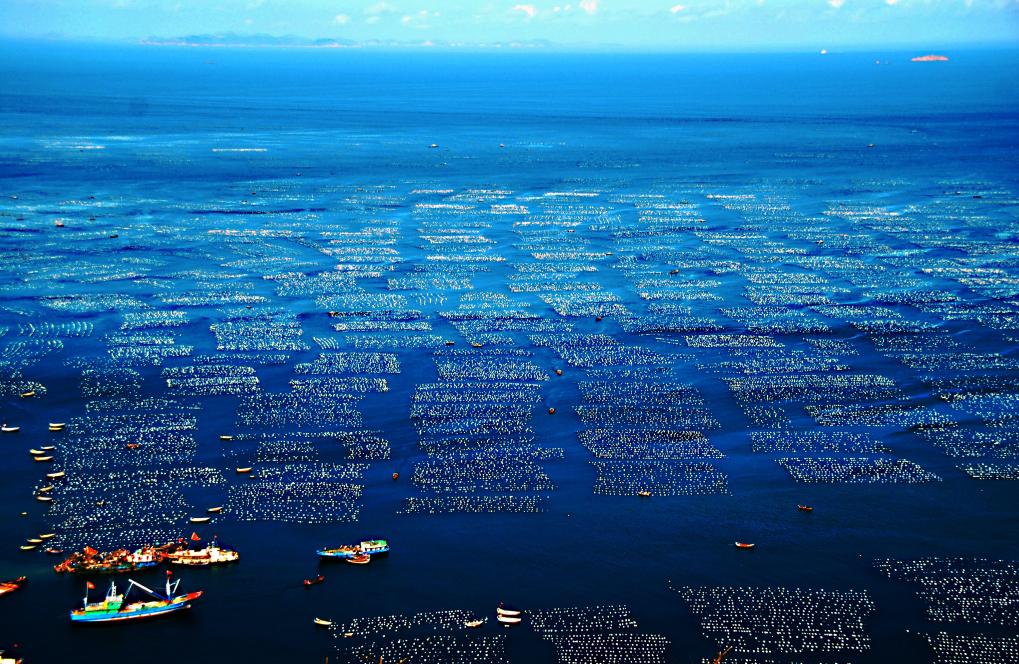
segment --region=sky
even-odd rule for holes
[[[266,36],[287,37],[287,43],[329,39],[352,44],[391,43],[445,46],[494,45],[508,46],[545,42],[565,46],[587,46],[636,50],[727,51],[779,49],[808,50],[847,48],[911,47],[943,50],[954,45],[1019,45],[1019,0],[366,0],[0,0],[0,33],[1,37],[146,42],[208,42],[207,35],[235,43],[267,44]]]

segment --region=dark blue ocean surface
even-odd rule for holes
[[[0,434],[0,579],[28,575],[27,586],[0,599],[0,648],[14,646],[30,663],[168,657],[190,661],[427,662],[700,662],[733,645],[728,662],[1009,662],[1018,649],[1019,352],[1019,57],[1013,52],[953,52],[949,62],[913,63],[909,52],[753,56],[403,53],[9,45],[0,46],[0,419],[21,431]],[[236,565],[176,570],[182,589],[206,593],[186,615],[105,628],[71,627],[67,611],[80,605],[85,579],[54,574],[47,549],[116,548],[190,536],[193,530],[240,550]],[[318,563],[315,548],[383,536],[394,550],[364,566]],[[501,600],[525,610],[519,627],[497,627],[494,610]],[[51,462],[35,462],[28,450],[53,445]],[[56,535],[31,551],[18,549],[41,532]],[[160,584],[164,571],[135,574],[143,584]],[[189,522],[222,505],[209,524]]]

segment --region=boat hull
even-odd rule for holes
[[[155,607],[146,607],[138,610],[118,611],[103,611],[87,612],[79,610],[70,612],[70,618],[73,623],[82,624],[120,622],[159,617],[171,614],[191,608],[193,601],[197,599],[203,594],[200,590],[177,598],[163,606]]]

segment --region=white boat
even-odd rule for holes
[[[325,627],[332,627],[332,621],[316,617],[313,621],[314,624]]]
[[[214,543],[201,549],[177,551],[166,555],[170,563],[189,566],[204,566],[234,562],[239,559],[239,553],[231,549],[224,549]]]
[[[206,516],[204,517],[191,517],[190,520],[191,523],[206,523],[210,521],[211,517]]]
[[[12,433],[20,431],[20,426],[9,426],[4,424],[0,427],[0,431],[7,433]]]
[[[498,622],[508,626],[509,625],[513,625],[521,623],[522,618],[518,616],[512,616],[498,615],[497,618]]]
[[[471,620],[465,621],[464,626],[467,628],[477,628],[482,626],[487,620],[483,618],[481,619]]]

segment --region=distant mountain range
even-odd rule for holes
[[[539,49],[558,47],[563,47],[545,40],[537,40],[498,42],[453,42],[437,40],[403,41],[389,40],[371,40],[359,41],[343,39],[325,38],[311,39],[290,35],[281,36],[264,34],[246,35],[231,33],[217,33],[169,37],[151,37],[141,40],[141,44],[155,46],[236,47],[253,48],[464,48],[497,49],[506,48]]]

